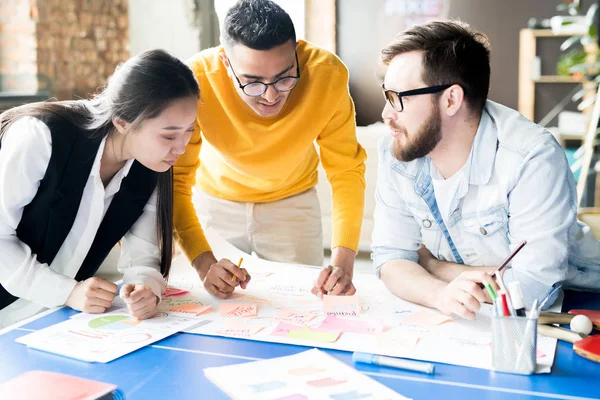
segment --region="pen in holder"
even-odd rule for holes
[[[492,317],[492,367],[494,371],[528,375],[534,373],[536,369],[537,322],[537,318],[529,318],[513,316],[498,316],[496,315]]]

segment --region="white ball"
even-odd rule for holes
[[[572,330],[584,335],[589,335],[593,328],[592,322],[588,316],[582,315],[576,315],[571,321],[570,326]]]

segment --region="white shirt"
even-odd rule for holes
[[[29,247],[17,237],[16,232],[24,209],[34,198],[47,169],[52,151],[52,140],[49,128],[40,120],[30,117],[24,117],[14,122],[2,138],[0,156],[0,280],[6,290],[20,299],[0,311],[0,328],[10,325],[50,307],[60,306],[64,304],[77,282],[74,278],[91,247],[101,222],[123,180],[130,170],[133,160],[128,160],[105,188],[100,176],[100,165],[106,139],[101,142],[83,192],[81,202],[72,228],[51,264],[39,263]],[[142,214],[122,240],[121,255],[118,265],[119,271],[124,273],[124,283],[141,283],[149,285],[160,299],[165,283],[160,271],[160,260],[156,230],[156,190],[150,198]]]
[[[448,227],[448,222],[450,214],[453,210],[451,209],[453,200],[463,177],[463,167],[446,180],[444,178],[435,166],[433,162],[430,163],[430,172],[436,200],[437,204],[446,227]]]

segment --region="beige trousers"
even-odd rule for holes
[[[320,206],[315,187],[304,192],[278,201],[263,203],[247,203],[224,200],[211,196],[200,190],[195,191],[194,202],[201,223],[204,228],[213,228],[234,246],[247,253],[254,253],[261,258],[272,261],[322,266],[324,259]]]

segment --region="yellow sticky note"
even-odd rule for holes
[[[325,315],[346,316],[359,316],[360,308],[358,295],[348,296],[341,296],[323,295],[323,307]]]
[[[406,318],[400,321],[405,324],[410,324],[424,326],[435,326],[452,320],[451,318],[440,313],[421,310],[412,314]]]
[[[257,304],[241,304],[227,303],[223,303],[220,307],[220,312],[221,316],[228,317],[248,317],[257,315]]]
[[[303,329],[292,330],[288,333],[286,337],[296,339],[315,341],[322,342],[335,342],[339,337],[341,333],[339,332],[316,332],[307,328]]]

